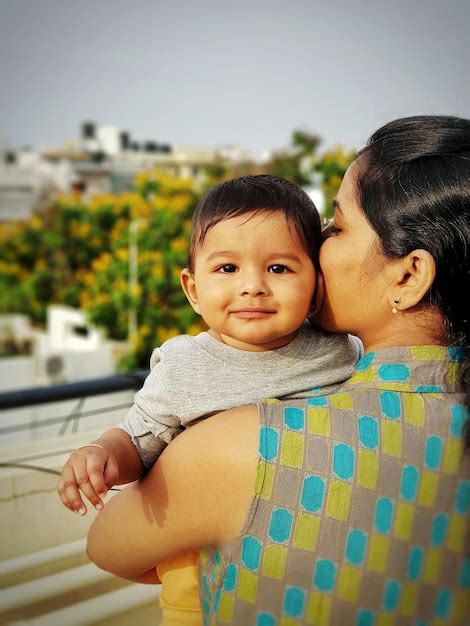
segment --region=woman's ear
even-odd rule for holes
[[[391,294],[392,309],[394,299],[397,310],[402,311],[413,307],[420,303],[420,302],[431,287],[434,281],[436,273],[436,266],[435,261],[431,254],[425,250],[421,249],[416,249],[411,252],[405,257],[399,261],[400,272],[395,283],[395,289],[396,293]]]
[[[197,294],[194,277],[188,268],[184,268],[181,272],[180,276],[180,280],[182,288],[186,296],[188,301],[196,313],[200,314]]]
[[[324,281],[322,273],[317,269],[315,281],[316,280],[314,293],[307,317],[313,317],[317,315],[320,311],[322,307],[323,303],[324,295]]]

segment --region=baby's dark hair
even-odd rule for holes
[[[264,175],[248,175],[223,182],[211,189],[198,203],[192,218],[192,231],[187,266],[190,271],[194,272],[195,254],[197,246],[203,243],[209,229],[224,220],[253,212],[274,211],[283,211],[288,223],[294,226],[316,268],[319,269],[318,258],[321,241],[321,226],[319,214],[312,200],[300,186],[280,177]]]

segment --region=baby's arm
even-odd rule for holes
[[[173,416],[169,407],[175,394],[182,394],[176,381],[172,380],[168,390],[165,384],[166,370],[161,348],[156,348],[151,357],[151,371],[142,388],[135,396],[134,404],[123,421],[115,428],[108,430],[95,441],[74,451],[64,466],[58,485],[59,496],[66,507],[82,515],[87,511],[80,492],[99,510],[103,507],[103,497],[114,484],[124,484],[140,478],[155,462],[168,443],[183,429],[180,420]]]
[[[145,471],[139,456],[129,436],[122,430],[118,428],[113,428],[106,431],[96,440],[75,450],[64,465],[57,488],[61,501],[67,508],[82,515],[86,514],[87,510],[80,491],[98,511],[103,507],[103,498],[113,485],[129,483],[141,477]]]
[[[133,405],[122,422],[118,425],[128,436],[135,447],[145,469],[152,467],[167,445],[177,435],[183,430],[181,421],[177,414],[177,398],[181,397],[183,390],[175,374],[169,375],[163,349],[158,348],[153,351],[150,362],[151,371],[147,377],[141,390],[136,393]]]

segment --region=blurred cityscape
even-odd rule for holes
[[[156,169],[184,178],[192,177],[199,178],[208,167],[223,163],[235,166],[253,162],[253,156],[250,151],[236,146],[222,146],[214,148],[173,145],[152,140],[136,141],[130,133],[115,126],[99,125],[93,122],[83,122],[80,131],[80,137],[59,147],[37,151],[30,148],[10,150],[4,141],[0,141],[0,221],[24,219],[30,216],[35,208],[49,199],[53,193],[59,190],[63,192],[74,191],[84,193],[87,198],[97,194],[118,193],[132,188],[135,176],[142,171]]]

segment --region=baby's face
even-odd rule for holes
[[[204,241],[196,250],[194,274],[184,269],[182,276],[183,287],[191,304],[224,343],[243,350],[258,351],[274,349],[289,343],[307,316],[315,289],[315,268],[294,226],[288,224],[284,212],[266,212],[246,214],[219,222],[208,231]]]

